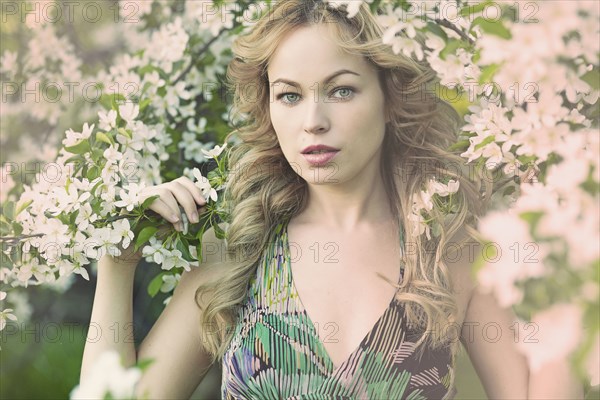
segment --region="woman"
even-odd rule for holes
[[[293,0],[278,3],[254,27],[251,33],[236,40],[227,79],[235,91],[234,107],[249,117],[246,125],[235,132],[242,141],[230,151],[230,177],[225,196],[231,215],[226,242],[218,239],[211,228],[202,239],[222,250],[205,256],[199,268],[184,273],[173,297],[137,352],[132,344],[106,337],[86,344],[82,369],[82,379],[101,350],[118,349],[129,365],[142,358],[155,359],[138,385],[138,393],[155,398],[188,398],[214,361],[223,363],[222,397],[258,399],[391,398],[452,398],[454,394],[454,360],[460,341],[466,347],[490,398],[523,399],[534,394],[524,358],[516,350],[510,330],[514,315],[498,306],[492,297],[477,292],[469,271],[478,247],[460,247],[472,236],[470,227],[485,210],[482,198],[489,199],[490,186],[482,197],[480,188],[486,181],[470,180],[460,156],[444,150],[456,140],[458,117],[449,105],[423,92],[436,76],[427,66],[397,54],[381,42],[382,31],[365,3],[353,19],[319,1]],[[104,257],[99,263],[97,287],[91,321],[100,327],[125,326],[132,321],[131,300],[135,262]],[[428,241],[408,216],[413,196],[432,175],[456,179],[460,184],[456,196],[460,211],[449,218],[437,214],[443,233]],[[179,205],[194,224],[204,204],[200,191],[186,177],[148,189],[144,196],[161,195],[150,207],[182,230]],[[482,329],[493,323],[504,333],[490,340],[489,332]],[[581,395],[569,385],[563,387],[564,395]],[[310,154],[321,147],[325,154]]]

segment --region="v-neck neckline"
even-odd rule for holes
[[[324,343],[321,339],[315,326],[313,321],[304,305],[296,288],[292,273],[290,251],[288,232],[289,218],[283,224],[281,231],[279,232],[279,236],[282,241],[282,247],[288,275],[288,281],[291,291],[295,294],[296,302],[307,321],[324,354],[329,361],[331,368],[330,374],[334,374],[347,364],[360,349],[365,341],[369,338],[372,333],[392,307],[396,299],[399,288],[397,288],[388,305],[361,340],[337,367],[332,358]],[[404,255],[402,229],[400,228],[400,238],[401,254]],[[401,263],[400,270],[400,275],[398,284],[402,281],[404,273],[404,267]]]

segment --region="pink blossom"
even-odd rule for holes
[[[538,371],[547,363],[567,358],[578,345],[582,336],[582,311],[577,305],[571,304],[556,304],[545,310],[538,313],[533,317],[532,322],[536,328],[534,337],[530,340],[521,340],[517,342],[517,348],[526,356],[530,369],[534,372]],[[523,332],[524,336],[528,333]]]

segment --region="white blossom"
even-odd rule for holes
[[[529,278],[542,276],[548,271],[543,261],[548,251],[542,244],[534,241],[530,235],[528,224],[512,212],[493,211],[480,220],[478,228],[482,236],[490,241],[481,248],[485,263],[483,268],[478,272],[477,279],[483,289],[488,292],[492,292],[501,306],[508,307],[521,301],[523,294],[515,285],[517,281]],[[530,257],[526,257],[532,253],[535,253]]]
[[[127,219],[121,219],[113,222],[113,229],[118,232],[122,240],[122,246],[124,249],[128,248],[131,242],[134,238],[134,234],[131,230],[129,220]]]
[[[222,28],[229,29],[233,27],[234,18],[233,11],[235,11],[236,2],[230,0],[226,0],[221,6],[215,6],[212,1],[202,0],[198,0],[198,1],[186,2],[186,11],[195,18],[196,18],[202,28],[207,30],[214,36],[216,36]]]
[[[89,373],[71,393],[70,398],[74,400],[77,399],[103,399],[108,393],[113,398],[117,399],[134,397],[136,385],[140,378],[142,373],[138,368],[134,367],[126,369],[122,365],[119,354],[112,349],[101,354],[97,360],[93,365]]]
[[[163,247],[163,242],[159,240],[154,236],[149,239],[149,244],[143,247],[142,254],[148,262],[153,262],[157,264],[162,264],[166,257],[170,255],[170,253],[167,249]]]
[[[338,8],[345,5],[348,18],[353,18],[358,12],[362,3],[365,2],[362,0],[326,0],[327,3],[335,8]],[[373,0],[366,0],[367,3],[371,3]]]
[[[129,124],[133,123],[134,120],[138,117],[139,113],[139,105],[132,102],[127,102],[124,104],[119,106],[119,113],[122,119],[126,121]]]
[[[573,351],[579,343],[581,339],[582,330],[582,312],[580,308],[573,304],[555,304],[548,309],[540,312],[533,316],[532,321],[536,328],[535,340],[521,340],[517,341],[517,348],[526,356],[529,367],[532,372],[537,372],[547,363],[554,361],[566,359]],[[520,337],[528,337],[524,324],[517,325],[521,328]]]
[[[191,271],[190,265],[188,261],[184,259],[182,254],[179,250],[175,249],[166,255],[162,263],[162,269],[169,270],[176,267],[183,267],[187,271]]]
[[[9,320],[15,321],[17,320],[16,316],[12,313],[13,309],[5,309],[1,311],[0,312],[0,332],[4,329],[6,325],[6,321]]]
[[[78,229],[82,231],[86,230],[90,223],[94,222],[98,219],[98,215],[94,213],[89,202],[81,206],[78,210],[78,214],[75,220]]]
[[[4,73],[9,75],[17,73],[17,53],[9,50],[5,50],[0,58],[0,73]]]
[[[66,131],[66,138],[62,142],[64,146],[73,146],[89,138],[93,130],[95,125],[93,124],[90,126],[85,122],[82,132],[76,132],[71,129]]]
[[[202,150],[202,151],[207,159],[214,158],[218,158],[219,154],[220,155],[227,145],[227,143],[226,143],[221,146],[215,146],[214,150],[207,151],[203,149]]]
[[[112,109],[107,112],[99,111],[98,114],[100,120],[99,127],[99,128],[105,131],[109,131],[115,128],[116,124],[117,112]]]
[[[189,36],[183,27],[181,17],[177,16],[172,22],[165,24],[158,30],[153,32],[144,53],[144,57],[147,57],[149,61],[153,60],[157,62],[159,67],[167,73],[171,73],[173,67],[173,63],[182,59],[188,43]],[[185,5],[197,3],[202,1],[187,2]]]
[[[217,201],[218,196],[216,190],[212,188],[208,179],[202,175],[198,168],[193,168],[192,173],[196,180],[195,185],[201,189],[203,197],[207,200],[210,198],[214,201]]]
[[[163,284],[161,286],[160,291],[164,293],[167,293],[172,291],[177,285],[181,277],[181,275],[177,273],[173,275],[163,275],[162,280],[163,280]]]
[[[141,199],[140,197],[141,191],[147,186],[143,183],[138,184],[134,183],[130,183],[120,190],[119,195],[121,200],[114,202],[115,206],[125,208],[129,211],[132,211],[134,207],[139,205]]]

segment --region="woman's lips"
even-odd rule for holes
[[[308,153],[302,154],[309,163],[314,166],[324,166],[329,162],[336,156],[339,151],[329,151],[324,153],[316,154],[310,154]]]

